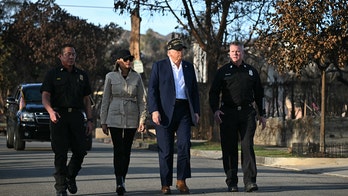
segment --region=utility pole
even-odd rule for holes
[[[133,55],[135,58],[135,60],[140,60],[140,26],[141,20],[139,12],[140,0],[135,0],[136,7],[131,11],[131,27],[130,46],[130,51]]]
[[[133,65],[134,70],[138,72],[139,73],[143,73],[144,70],[143,65],[141,61],[140,50],[140,28],[141,18],[139,13],[140,5],[140,0],[135,0],[135,4],[136,4],[135,8],[131,11],[131,28],[130,47],[130,51],[133,55],[135,58]]]

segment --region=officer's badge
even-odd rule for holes
[[[61,78],[57,77],[59,78],[56,78],[57,81],[61,80]]]
[[[253,74],[252,70],[249,70],[249,75],[252,76],[253,76]]]
[[[80,80],[83,81],[83,75],[80,75]]]

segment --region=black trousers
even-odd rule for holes
[[[128,172],[129,165],[130,161],[131,149],[133,142],[134,137],[136,130],[136,128],[126,129],[110,127],[110,132],[113,143],[113,150],[114,156],[113,160],[114,168],[114,172],[116,177],[123,177],[123,181],[125,179]]]
[[[226,176],[226,185],[231,186],[237,185],[238,181],[238,175],[237,177],[238,167],[238,142],[240,136],[241,144],[241,162],[243,173],[243,180],[245,185],[252,183],[256,183],[257,170],[255,158],[254,147],[254,140],[253,140],[256,128],[256,112],[254,108],[250,107],[243,108],[242,110],[237,110],[237,108],[229,108],[225,107],[220,109],[225,113],[222,117],[222,122],[220,125],[220,132],[221,142],[223,161],[223,165]]]
[[[56,182],[55,187],[57,191],[61,191],[66,190],[66,178],[75,178],[80,170],[85,156],[87,154],[86,149],[86,130],[83,113],[79,111],[66,112],[68,111],[58,111],[61,117],[57,123],[50,123],[51,135],[51,143],[52,149],[55,155],[54,159],[55,171],[54,175]],[[69,149],[71,148],[72,156],[67,166],[68,154]]]

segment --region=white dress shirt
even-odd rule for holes
[[[181,62],[179,68],[170,60],[171,62],[173,73],[175,85],[176,95],[176,99],[187,99],[185,92],[185,83],[182,66],[182,64]]]

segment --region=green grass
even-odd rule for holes
[[[202,150],[221,150],[221,146],[219,142],[192,142],[191,145],[191,149]]]
[[[294,156],[285,149],[273,147],[265,146],[254,146],[254,149],[256,156],[278,157],[291,157]],[[192,142],[191,149],[200,150],[221,150],[221,147],[219,142]],[[239,144],[239,150],[241,149]]]
[[[271,147],[258,146],[254,146],[254,149],[256,156],[274,157],[293,157],[293,155],[291,153],[284,149],[282,149]]]
[[[281,148],[270,146],[254,146],[254,149],[256,156],[276,157],[295,157],[289,152],[288,152],[286,148]],[[191,145],[191,149],[196,150],[221,150],[221,147],[220,142],[215,142],[205,141],[203,142],[192,142]],[[143,142],[146,142],[150,144],[156,144],[156,140],[151,139],[147,139]],[[239,144],[239,150],[241,149]]]

